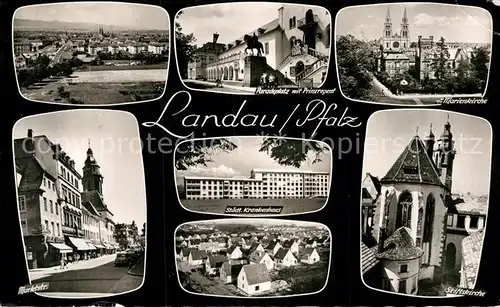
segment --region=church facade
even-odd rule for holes
[[[412,139],[384,177],[380,181],[380,193],[375,204],[373,219],[373,235],[371,239],[372,243],[364,242],[370,249],[380,266],[377,273],[381,281],[376,287],[388,291],[409,294],[417,294],[419,290],[419,281],[424,280],[440,281],[442,277],[445,253],[447,217],[448,210],[452,206],[451,195],[453,166],[456,153],[450,123],[446,122],[442,133],[437,139],[432,132],[432,127],[426,138],[422,139],[416,134]]]
[[[198,79],[214,81],[218,79],[238,85],[244,80],[246,50],[247,44],[244,40],[244,35],[255,36],[263,46],[263,55],[267,63],[267,72],[275,74],[282,84],[295,85],[306,82],[320,85],[326,76],[329,61],[331,33],[331,18],[327,10],[317,7],[311,7],[303,5],[284,5],[277,10],[277,18],[272,20],[256,29],[241,36],[226,44],[221,49],[219,43],[209,42],[205,44],[195,52],[195,60],[188,64],[188,79],[194,80]],[[206,48],[212,45],[216,46],[213,48]]]

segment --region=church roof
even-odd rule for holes
[[[405,227],[401,227],[392,234],[392,235],[387,238],[384,243],[384,250],[376,255],[377,259],[382,259],[398,261],[403,261],[410,260],[418,258],[422,256],[424,252],[422,249],[415,245],[413,239],[409,233],[410,229]]]
[[[415,136],[410,142],[389,170],[387,174],[381,180],[382,183],[401,182],[407,183],[428,184],[443,186],[436,169],[431,159],[426,152],[426,148],[419,136]]]

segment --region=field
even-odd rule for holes
[[[326,203],[326,198],[319,198],[309,199],[303,198],[305,199],[215,199],[193,200],[187,200],[185,199],[181,200],[181,204],[187,209],[194,211],[220,214],[224,214],[227,206],[243,206],[252,207],[283,206],[282,214],[289,214],[309,212],[321,209]]]
[[[28,99],[42,101],[68,103],[68,98],[62,98],[59,92],[59,88],[63,87],[73,101],[84,104],[103,104],[122,103],[147,100],[159,98],[163,92],[165,85],[167,74],[167,69],[155,69],[143,70],[81,71],[75,71],[70,78],[50,78],[37,83],[27,88],[22,88],[21,92],[24,97]]]

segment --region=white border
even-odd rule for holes
[[[174,29],[175,27],[175,21],[179,13],[183,11],[194,9],[202,9],[209,6],[236,6],[240,4],[277,4],[295,6],[304,6],[308,7],[321,9],[326,11],[330,17],[330,44],[329,57],[326,76],[322,84],[314,88],[318,89],[321,88],[326,83],[329,72],[332,53],[332,37],[333,29],[332,31],[333,22],[332,15],[330,11],[326,8],[322,6],[296,3],[276,2],[262,1],[264,2],[253,2],[244,1],[240,2],[233,2],[219,3],[200,5],[188,7],[181,9],[175,14],[174,21]],[[192,88],[186,85],[183,80],[179,69],[179,64],[177,58],[176,38],[175,34],[173,39],[175,52],[175,58],[179,79],[186,89],[194,91],[208,92],[221,94],[236,95],[257,95],[253,92],[232,92],[218,91],[207,89],[198,89]],[[258,13],[256,9],[253,13]],[[258,96],[263,96],[263,94],[258,94]]]
[[[175,40],[175,35],[172,36],[170,17],[168,11],[164,8],[160,6],[128,2],[104,1],[84,1],[80,2],[57,2],[22,6],[16,9],[13,14],[12,21],[12,54],[16,83],[19,94],[23,99],[34,102],[40,103],[60,105],[80,107],[98,107],[115,106],[144,103],[162,99],[166,92],[171,58],[171,41],[173,36]],[[166,76],[163,93],[156,98],[147,100],[108,104],[104,103],[102,104],[77,104],[49,101],[45,101],[29,99],[22,94],[17,77],[17,70],[15,60],[16,59],[14,45],[14,31],[15,33],[14,22],[17,11],[25,8],[37,6],[55,6],[63,4],[117,4],[155,7],[164,11],[167,17],[169,28],[167,29],[169,42],[168,43],[168,58],[166,71]]]
[[[328,149],[330,158],[330,169],[329,173],[330,178],[329,191],[326,199],[323,206],[317,210],[311,211],[306,211],[295,213],[281,214],[241,214],[233,213],[229,214],[210,212],[203,212],[186,208],[183,204],[181,198],[180,200],[179,191],[177,187],[177,173],[180,172],[176,169],[175,162],[175,156],[177,152],[178,147],[183,143],[207,140],[239,138],[262,138],[267,136],[229,136],[225,137],[219,137],[197,138],[183,140],[176,145],[174,152],[173,158],[174,180],[176,190],[176,194],[178,201],[183,209],[190,212],[201,214],[207,214],[220,216],[235,217],[241,217],[245,216],[248,218],[255,218],[292,216],[297,215],[304,214],[308,214],[318,212],[324,209],[328,202],[330,198],[330,194],[332,187],[333,159],[333,151],[329,144],[325,142],[318,140],[301,138],[297,138],[276,136],[269,136],[269,138],[293,140],[301,140],[305,142],[315,142],[324,145]]]
[[[286,298],[298,296],[304,296],[317,294],[323,291],[326,287],[328,285],[332,259],[332,233],[329,227],[324,224],[317,222],[313,222],[298,220],[275,219],[255,218],[236,218],[232,219],[223,219],[201,220],[183,223],[177,226],[173,234],[174,236],[174,241],[173,248],[177,279],[179,283],[180,288],[187,293],[196,295],[212,297],[234,298],[239,299],[263,299]],[[218,295],[201,293],[191,292],[185,289],[184,288],[181,283],[177,263],[176,240],[176,235],[179,228],[185,225],[209,223],[216,223],[222,221],[228,221],[239,222],[243,224],[251,224],[255,219],[256,221],[263,220],[272,220],[276,222],[276,224],[285,223],[302,223],[308,226],[321,226],[328,230],[330,235],[329,238],[330,243],[329,247],[330,255],[326,279],[323,287],[319,290],[315,292],[277,296],[262,296],[258,297],[254,296],[238,296]]]
[[[56,296],[53,294],[62,294],[59,292],[33,292],[42,297],[61,299],[86,299],[105,298],[130,293],[141,289],[144,284],[146,275],[147,247],[148,243],[147,234],[147,205],[146,186],[145,179],[143,185],[145,204],[146,208],[145,221],[146,225],[145,230],[144,264],[144,269],[142,283],[135,289],[119,293],[87,293],[83,292],[78,294],[69,292],[68,295]],[[12,141],[13,163],[15,175],[14,179],[17,178],[16,165],[16,158],[14,144],[15,137],[14,136],[16,125],[26,119],[34,117],[56,115],[72,112],[98,112],[121,113],[130,115],[135,121],[137,129],[137,135],[140,136],[140,132],[137,119],[132,113],[126,111],[103,109],[76,109],[74,110],[65,110],[32,115],[21,118],[14,124],[12,131]],[[33,284],[30,275],[28,262],[26,254],[26,247],[22,230],[18,199],[18,192],[17,179],[15,182],[16,185],[15,189],[17,210],[18,214],[19,225],[21,232],[21,237],[23,245],[24,256],[29,284]],[[144,162],[141,163],[143,173],[145,178]],[[143,161],[143,156],[141,152],[141,161]],[[78,296],[69,296],[72,294],[76,295]]]
[[[348,100],[363,103],[376,104],[381,105],[398,106],[414,108],[415,107],[425,108],[426,107],[440,106],[443,105],[438,103],[430,104],[414,104],[410,105],[402,103],[386,103],[371,101],[367,101],[350,98],[343,93],[341,86],[340,76],[338,68],[337,49],[337,45],[336,32],[335,34],[335,40],[334,44],[336,69],[337,73],[338,87],[343,97]],[[465,5],[444,3],[426,2],[409,2],[413,5],[431,5],[456,6],[474,8],[485,11],[489,14],[491,21],[491,38],[490,42],[491,50],[493,51],[493,38],[494,34],[493,27],[493,18],[490,12],[482,7]],[[405,2],[389,2],[387,3],[382,3],[370,4],[347,6],[342,8],[337,12],[335,29],[337,29],[338,15],[344,10],[362,7],[378,6],[397,5],[405,5]],[[485,86],[484,92],[480,97],[484,99],[485,94],[487,93],[490,76],[491,66],[493,52],[490,53],[490,58],[488,70],[488,77]],[[474,96],[474,94],[457,94],[452,98],[466,98]],[[443,94],[441,98],[449,97],[452,94]]]
[[[482,117],[470,115],[458,112],[444,110],[432,109],[408,108],[402,108],[400,109],[384,110],[376,111],[368,118],[366,127],[366,136],[368,133],[370,120],[375,117],[376,114],[381,113],[388,112],[411,113],[412,111],[429,112],[429,113],[438,112],[450,114],[451,113],[456,115],[472,117],[473,118],[484,121],[490,126],[490,157],[489,188],[491,191],[491,172],[493,153],[492,155],[493,147],[493,130],[490,122]],[[436,296],[427,296],[398,293],[372,287],[366,284],[363,277],[362,266],[363,256],[362,258],[361,244],[360,247],[360,274],[361,280],[364,286],[372,290],[394,295],[432,299],[436,298],[441,299],[447,299],[457,297],[465,297],[462,295]],[[480,255],[479,259],[481,259],[484,246],[484,240],[486,236],[486,229],[490,205],[490,194],[489,192],[488,197],[487,213],[483,229],[483,236]],[[362,210],[360,210],[360,242],[362,242],[362,232],[361,228],[362,222]],[[476,280],[474,283],[474,288],[478,278],[481,261],[479,262],[476,274]],[[360,196],[360,202],[362,199],[362,183],[365,177],[362,177],[360,187],[361,187]],[[365,145],[364,156],[366,155],[366,147]]]

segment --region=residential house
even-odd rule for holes
[[[270,244],[266,247],[266,251],[272,256],[274,256],[279,249],[282,248],[281,244],[276,240],[274,240],[269,243]]]
[[[245,260],[228,260],[223,263],[220,269],[219,274],[221,280],[226,284],[233,283],[236,281],[241,270],[244,265],[247,264]]]
[[[315,248],[317,245],[317,238],[310,238],[305,241],[305,247]]]
[[[200,239],[193,239],[188,241],[188,247],[193,248],[199,248],[201,241]]]
[[[218,242],[201,242],[199,245],[198,249],[213,253],[215,253],[221,250],[220,246]]]
[[[178,254],[179,258],[183,261],[188,261],[190,253],[195,249],[189,248],[182,248],[180,251],[179,256]]]
[[[252,245],[250,247],[248,252],[251,254],[251,253],[258,252],[265,252],[265,250],[262,246],[261,244],[256,242],[257,243],[252,243]]]
[[[227,258],[230,259],[241,259],[243,256],[241,249],[240,250],[239,246],[233,245],[227,250]]]
[[[193,249],[189,255],[188,261],[189,263],[190,264],[194,266],[203,265],[203,264],[208,257],[208,256],[205,251],[194,250]]]
[[[301,251],[300,256],[300,262],[309,264],[313,264],[318,262],[320,261],[320,257],[316,249],[314,248],[305,248]]]
[[[276,253],[274,256],[274,260],[277,265],[285,266],[286,267],[293,266],[297,264],[297,260],[296,258],[289,249],[284,248],[280,248]]]
[[[211,275],[218,274],[220,269],[225,261],[226,261],[226,257],[222,255],[217,255],[215,256],[209,256],[206,262],[205,263],[205,270],[207,273]]]
[[[261,263],[265,264],[268,270],[272,270],[274,267],[274,262],[267,252],[261,252],[257,251],[249,255],[249,259],[250,263],[254,263],[258,264]]]
[[[283,247],[286,248],[290,249],[291,252],[295,254],[299,252],[299,245],[297,240],[291,239],[292,240],[288,240],[283,243]]]
[[[265,264],[260,263],[258,264],[248,264],[243,266],[238,276],[237,286],[241,290],[250,295],[257,294],[267,291],[271,290],[271,279],[269,273]]]

